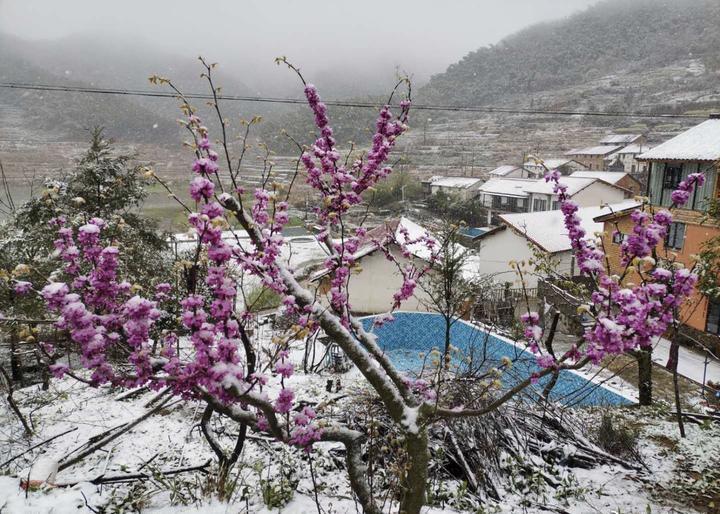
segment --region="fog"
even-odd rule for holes
[[[126,45],[136,51],[171,53],[186,57],[202,54],[218,62],[252,88],[261,92],[278,93],[289,78],[287,73],[279,73],[272,60],[275,56],[286,55],[310,76],[333,76],[336,85],[346,85],[349,94],[375,91],[378,77],[391,78],[395,69],[411,74],[417,84],[427,80],[431,74],[441,72],[472,50],[496,42],[513,32],[535,22],[565,17],[593,4],[598,0],[394,0],[247,0],[215,2],[195,0],[126,0],[120,1],[76,0],[0,0],[0,31],[31,40],[52,40],[60,38],[87,37],[120,48]]]

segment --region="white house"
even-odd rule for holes
[[[600,180],[627,190],[634,195],[638,195],[642,193],[642,184],[630,174],[626,172],[596,171],[578,171],[571,174],[570,177],[590,178]]]
[[[578,274],[564,222],[563,213],[558,210],[540,212],[508,214],[500,215],[503,224],[475,239],[480,243],[477,248],[480,273],[492,276],[495,282],[519,285],[520,279],[509,265],[510,261],[528,261],[534,258],[533,247],[550,255],[557,264],[557,272],[571,276]],[[596,217],[640,205],[636,202],[627,200],[618,204],[602,207],[586,207],[579,209],[577,214],[580,218],[581,225],[589,236],[604,229],[604,223],[593,221]],[[530,268],[530,273],[523,277],[527,288],[537,288],[538,277]]]
[[[528,194],[524,189],[538,181],[535,179],[498,178],[492,178],[483,184],[478,190],[477,198],[481,205],[486,208],[488,212],[487,219],[487,225],[493,225],[497,220],[497,216],[502,213],[523,212],[528,212]]]
[[[400,290],[403,280],[397,264],[403,267],[411,263],[421,267],[431,258],[431,250],[421,243],[409,245],[410,257],[404,257],[399,246],[390,244],[390,251],[396,262],[387,258],[384,252],[377,248],[375,241],[383,240],[389,235],[393,235],[396,241],[405,241],[401,231],[407,230],[410,239],[416,239],[426,234],[433,237],[428,231],[408,218],[403,217],[399,219],[390,220],[367,232],[363,243],[353,256],[360,269],[350,275],[348,287],[351,308],[355,313],[371,314],[387,312],[391,309],[394,301],[394,294]],[[428,311],[430,303],[427,295],[421,287],[416,287],[414,296],[402,303],[402,309],[410,311]],[[323,269],[312,276],[309,282],[316,285],[321,301],[327,302],[326,296],[329,286],[329,272]],[[478,262],[476,258],[469,256],[464,275],[469,278],[478,275]]]
[[[570,176],[561,178],[560,182],[567,186],[566,194],[581,207],[590,207],[621,202],[629,195],[627,190],[596,178],[586,178]],[[526,187],[525,191],[528,195],[529,212],[535,212],[559,209],[558,197],[553,191],[553,184],[544,180],[538,180]]]
[[[478,188],[482,185],[483,179],[468,177],[436,177],[429,179],[429,193],[433,195],[441,191],[450,196],[454,196],[463,200],[467,200],[476,196]]]

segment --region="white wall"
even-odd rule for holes
[[[508,227],[503,230],[497,232],[486,237],[481,240],[479,251],[479,266],[482,273],[488,275],[494,275],[493,279],[500,284],[507,282],[513,283],[512,287],[521,287],[520,277],[508,266],[510,261],[527,261],[533,258],[533,254],[528,244],[528,240]],[[562,252],[554,255],[558,262],[557,272],[569,274],[572,267],[572,257],[570,252]],[[535,274],[523,275],[527,288],[533,288],[537,287],[538,278]]]
[[[384,253],[378,250],[371,254],[364,257],[357,262],[363,271],[352,274],[348,285],[350,304],[353,312],[364,313],[382,313],[390,310],[394,301],[393,295],[400,290],[403,280],[396,263],[386,259]],[[421,289],[417,286],[414,297],[403,302],[400,309],[411,311],[427,311],[427,297]],[[393,250],[393,254],[401,266],[407,265],[409,261]],[[321,301],[327,305],[327,299],[323,297]],[[420,262],[417,266],[421,267],[424,263]]]
[[[576,202],[580,207],[596,207],[606,203],[610,204],[622,202],[625,198],[625,192],[621,189],[600,181],[596,181],[573,196],[572,200]]]

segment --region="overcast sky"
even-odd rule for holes
[[[473,49],[498,41],[505,36],[534,22],[564,17],[583,9],[599,0],[232,0],[218,1],[188,0],[0,0],[0,29],[25,38],[50,39],[77,34],[114,36],[119,40],[132,38],[177,54],[194,56],[201,53],[225,64],[270,67],[275,56],[286,55],[309,71],[326,70],[343,62],[363,67],[369,65],[398,66],[424,80],[431,73],[440,72]]]

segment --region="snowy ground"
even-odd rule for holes
[[[87,441],[93,435],[136,418],[146,410],[144,406],[156,393],[147,392],[130,400],[118,401],[120,391],[107,388],[93,389],[70,378],[52,381],[48,392],[34,386],[15,393],[21,408],[32,420],[36,433],[29,439],[23,439],[18,422],[3,402],[0,414],[0,463],[35,444],[74,427],[78,429],[0,469],[7,476],[0,476],[0,513],[33,513],[90,512],[88,505],[97,510],[104,505],[127,505],[130,500],[138,502],[144,512],[163,513],[258,513],[281,512],[296,514],[317,512],[307,458],[302,452],[287,449],[266,439],[254,437],[248,440],[237,470],[237,487],[231,504],[219,502],[207,490],[208,478],[198,472],[163,480],[147,480],[140,486],[98,486],[86,482],[101,475],[109,476],[136,472],[145,465],[144,471],[166,470],[202,464],[214,456],[197,428],[202,406],[193,402],[172,403],[165,409],[81,462],[59,473],[56,480],[58,484],[80,483],[68,487],[50,488],[26,493],[18,487],[32,463],[42,457],[59,459]],[[596,513],[697,512],[690,503],[674,505],[684,478],[702,476],[706,469],[720,469],[719,427],[688,425],[689,438],[681,441],[667,412],[626,409],[616,412],[641,431],[640,445],[645,471],[629,471],[619,466],[605,466],[590,470],[568,470],[567,506],[555,497],[556,490],[546,494],[510,494],[504,502],[488,512],[541,512],[553,504],[557,512]],[[319,499],[324,513],[355,513],[359,510],[351,499],[344,471],[338,464],[337,447],[321,443],[312,454],[320,490]],[[282,473],[291,475],[292,499],[282,508],[268,508],[263,499],[263,484],[277,484]],[[293,376],[294,387],[304,396],[320,401],[337,395],[324,391],[327,375]],[[229,443],[234,429],[233,423],[217,422],[214,430]],[[343,376],[344,392],[354,397],[357,372]],[[428,513],[460,512],[445,505],[426,509]],[[588,425],[597,424],[601,412],[587,411]],[[520,503],[529,501],[534,507],[522,508]],[[349,404],[338,403],[337,410]]]
[[[678,373],[700,384],[707,381],[720,382],[720,362],[708,356],[706,365],[706,356],[692,349],[681,346],[679,350]],[[652,355],[653,361],[662,366],[666,365],[668,361],[671,341],[660,337],[654,346]]]

